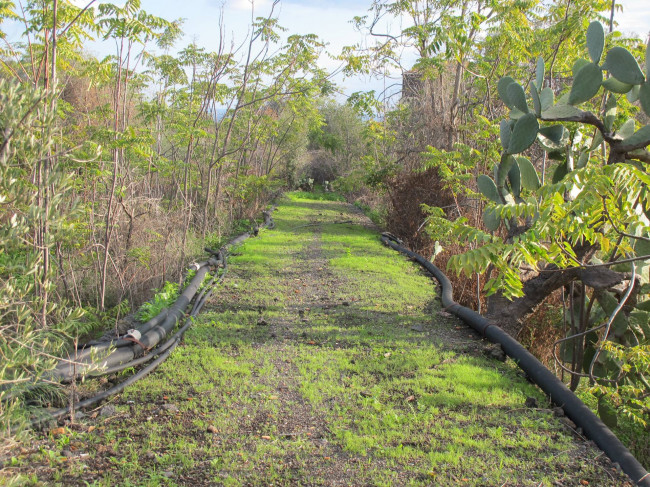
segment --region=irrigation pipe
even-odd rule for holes
[[[513,359],[524,372],[546,393],[554,403],[563,408],[567,416],[577,425],[581,427],[587,436],[597,444],[600,449],[604,451],[613,462],[617,462],[625,473],[629,476],[636,485],[650,487],[650,476],[646,470],[597,415],[596,415],[548,369],[525,348],[501,328],[475,311],[460,305],[453,300],[452,284],[442,271],[422,256],[403,247],[400,241],[390,234],[382,234],[381,241],[386,245],[416,261],[436,278],[441,287],[441,298],[443,307],[455,315],[491,341],[500,344],[504,352]]]
[[[82,346],[73,361],[67,360],[61,361],[54,370],[52,377],[62,382],[74,380],[79,373],[78,367],[89,369],[96,366],[93,362],[94,354],[114,347],[113,351],[107,356],[99,366],[106,368],[95,376],[118,372],[127,368],[145,363],[157,356],[151,363],[124,381],[92,397],[74,404],[74,410],[91,406],[123,390],[130,385],[145,377],[167,358],[180,343],[184,334],[213,293],[217,285],[223,281],[227,273],[227,257],[229,249],[250,237],[252,233],[248,232],[235,238],[218,251],[207,250],[216,257],[195,265],[197,273],[172,306],[144,324],[138,330],[141,335],[140,339],[132,340],[120,338],[106,342],[92,343],[88,346]],[[71,411],[71,405],[31,420],[32,427],[66,415]],[[171,331],[182,316],[194,297],[194,305],[183,326],[164,343],[157,345]],[[259,228],[275,228],[271,215],[275,207],[263,212],[264,223],[255,229],[253,234],[257,235]],[[217,271],[209,283],[200,290],[202,284],[210,267],[216,267]],[[139,357],[148,349],[150,354]],[[218,267],[223,267],[223,273],[218,273]]]

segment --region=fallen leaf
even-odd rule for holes
[[[89,426],[87,432],[89,433],[96,429],[96,427],[94,426]]]
[[[388,352],[384,354],[384,357],[388,358],[392,355],[390,354],[392,353]]]
[[[262,435],[261,438],[265,440],[271,440],[271,437],[267,435]]]
[[[580,481],[580,484],[583,485],[589,485],[589,482],[588,481],[583,479],[583,480]]]
[[[57,436],[65,434],[65,428],[61,427],[60,427],[50,430],[50,434],[54,436]]]
[[[408,402],[411,402],[415,400],[415,396],[413,395],[411,395],[406,398],[407,403]]]

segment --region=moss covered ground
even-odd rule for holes
[[[327,195],[292,193],[281,200],[274,216],[277,227],[243,243],[229,260],[229,276],[186,336],[184,342],[156,372],[80,420],[78,424],[55,430],[26,446],[4,465],[1,477],[29,485],[154,486],[200,485],[419,486],[527,486],[626,485],[625,481],[594,446],[580,437],[565,418],[556,416],[542,393],[528,381],[512,362],[494,359],[493,347],[439,307],[434,282],[413,263],[380,244],[378,232],[358,210]]]

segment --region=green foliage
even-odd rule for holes
[[[487,293],[501,293],[512,299],[526,295],[518,270],[523,266],[544,271],[551,264],[557,271],[606,265],[621,259],[631,259],[642,284],[650,282],[647,239],[650,234],[650,222],[647,217],[650,206],[650,179],[646,166],[650,153],[644,150],[650,143],[650,124],[637,128],[637,121],[617,115],[628,109],[626,97],[615,97],[639,87],[637,97],[647,92],[647,81],[633,54],[625,48],[617,46],[608,49],[604,65],[599,66],[605,41],[602,26],[592,22],[587,31],[587,45],[592,62],[580,60],[574,64],[574,79],[569,91],[554,104],[542,100],[542,66],[538,61],[536,82],[530,85],[535,114],[530,112],[520,86],[510,77],[502,77],[496,87],[505,105],[510,108],[510,120],[501,122],[501,141],[504,152],[494,171],[494,179],[481,173],[476,181],[479,190],[489,202],[483,214],[485,227],[492,231],[502,227],[507,236],[503,239],[489,236],[457,219],[450,238],[480,245],[449,259],[449,267],[465,274],[482,273],[491,268],[498,272],[486,284]],[[571,325],[567,339],[559,348],[562,361],[574,364],[572,372],[588,375],[598,384],[591,389],[599,398],[598,408],[603,419],[613,423],[617,414],[624,414],[645,425],[650,408],[650,387],[647,380],[649,335],[647,307],[650,300],[647,287],[636,291],[637,305],[620,311],[619,298],[597,286],[580,306],[572,300]],[[538,176],[536,167],[528,158],[511,156],[527,149],[536,138],[548,157],[559,160],[551,180]],[[606,90],[606,103],[592,101],[602,87]],[[599,111],[594,113],[576,108],[579,103]],[[595,152],[604,142],[607,150],[603,157]],[[603,82],[603,71],[613,76]],[[594,333],[576,334],[593,327]],[[607,332],[601,337],[595,333],[604,328]],[[630,271],[628,265],[613,270]],[[539,129],[538,119],[546,124]]]
[[[0,369],[0,423],[3,434],[26,419],[29,413],[26,400],[34,401],[40,392],[58,396],[52,386],[34,385],[56,364],[56,355],[63,354],[67,340],[86,331],[81,318],[83,311],[69,306],[66,302],[55,302],[51,296],[56,288],[54,268],[48,264],[56,246],[67,239],[76,213],[75,208],[64,204],[64,197],[70,190],[69,176],[63,172],[59,159],[51,156],[54,142],[52,131],[54,121],[52,100],[45,91],[5,80],[0,80],[0,123],[4,128],[0,137],[0,203],[3,213],[0,224],[0,351],[2,358]],[[41,178],[45,178],[47,186],[43,184]]]
[[[178,284],[169,282],[165,282],[161,288],[155,291],[153,298],[149,301],[142,304],[136,313],[136,317],[142,322],[146,322],[157,315],[165,309],[171,306],[179,295],[179,291]]]

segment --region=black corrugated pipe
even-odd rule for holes
[[[137,342],[121,338],[119,342],[127,342],[122,346],[116,346],[117,342],[110,342],[82,350],[77,355],[72,354],[69,361],[63,361],[57,365],[52,374],[52,379],[64,382],[68,382],[77,376],[82,376],[87,374],[89,367],[111,368],[123,363],[131,361],[143,355],[145,351],[153,348],[174,328],[185,312],[188,305],[200,287],[211,265],[217,266],[221,263],[212,259],[199,268],[191,281],[174,303],[168,310],[162,323],[151,327],[143,333]],[[111,346],[117,347],[105,357],[101,357],[101,353]]]
[[[458,304],[453,299],[451,283],[442,271],[422,256],[403,247],[397,239],[390,234],[385,233],[380,237],[383,243],[413,259],[433,275],[440,283],[442,304],[445,309],[454,314],[491,341],[500,344],[504,352],[513,359],[524,372],[545,392],[555,404],[563,408],[566,414],[574,423],[582,428],[586,435],[604,451],[613,462],[617,462],[625,473],[639,486],[650,487],[650,475],[641,464],[602,421],[599,417],[595,414],[561,381],[523,346],[497,325],[474,311]]]
[[[137,329],[141,337],[135,341],[131,338],[118,338],[107,341],[95,342],[80,346],[76,353],[71,354],[69,360],[60,362],[50,375],[49,379],[64,382],[68,382],[77,376],[86,375],[91,367],[107,368],[113,370],[123,364],[132,362],[157,345],[173,330],[201,285],[210,267],[224,265],[228,249],[243,242],[250,237],[252,233],[248,232],[233,239],[219,251],[207,250],[215,256],[207,261],[195,264],[196,274],[188,285],[171,307],[163,311]],[[274,228],[272,216],[275,206],[267,211],[263,211],[264,222],[259,226],[263,228]],[[101,357],[101,353],[108,353],[107,357]]]

